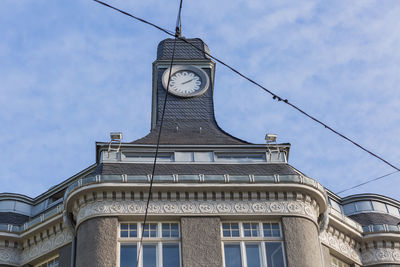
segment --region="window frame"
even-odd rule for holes
[[[350,267],[350,264],[346,262],[331,254],[330,257],[331,255],[330,267]],[[336,263],[333,262],[336,261]]]
[[[286,256],[282,227],[280,221],[262,221],[258,220],[244,221],[233,221],[221,221],[220,227],[221,231],[222,254],[223,262],[223,267],[226,267],[225,256],[225,244],[239,244],[240,248],[241,264],[242,267],[247,267],[247,261],[246,244],[257,244],[259,248],[260,263],[262,267],[267,267],[267,260],[266,243],[271,242],[278,242],[282,244],[282,250],[284,266],[287,267]],[[227,223],[238,223],[239,229],[239,237],[225,237],[223,233],[223,224]],[[264,231],[263,224],[265,223],[275,223],[279,225],[280,235],[279,237],[273,236],[268,237],[264,236]],[[258,225],[259,236],[245,236],[243,224],[246,223],[257,223]]]
[[[149,244],[156,244],[156,267],[162,267],[163,253],[163,244],[178,244],[179,260],[180,266],[182,266],[182,255],[180,225],[180,223],[176,221],[150,221],[145,224],[157,224],[157,233],[156,237],[148,237],[144,236],[141,246],[142,246],[139,260],[138,267],[143,267],[143,246]],[[120,221],[118,225],[118,235],[117,258],[117,267],[120,267],[121,263],[121,245],[136,245],[137,256],[139,252],[139,245],[142,233],[143,226],[143,222],[133,221]],[[173,223],[178,225],[178,229],[179,237],[162,237],[162,224],[166,223]],[[137,228],[137,237],[121,237],[121,224],[136,224]]]
[[[57,264],[58,262],[58,266],[60,266],[59,261],[59,254],[58,254],[56,255],[55,255],[46,259],[47,260],[44,260],[39,263],[34,265],[34,267],[40,267],[45,264],[47,264],[46,267],[48,266],[49,262],[54,261],[52,260],[58,259]]]

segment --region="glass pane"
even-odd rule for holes
[[[268,266],[279,267],[284,267],[284,263],[283,252],[282,243],[280,242],[266,242],[265,245],[266,247],[267,263]]]
[[[179,245],[177,244],[163,244],[163,267],[178,267],[180,266],[179,249]]]
[[[278,223],[271,223],[272,229],[272,236],[275,237],[280,237],[281,235],[280,231],[280,227]]]
[[[281,235],[280,227],[279,223],[264,223],[263,226],[264,237],[280,237]]]
[[[144,227],[144,231],[143,236],[146,237],[157,237],[157,224],[146,224]]]
[[[143,267],[156,267],[157,263],[156,246],[155,244],[149,244],[147,245],[143,245]]]
[[[399,209],[396,208],[396,207],[389,205],[387,205],[387,208],[390,214],[392,214],[396,216],[399,216],[400,215],[399,212],[400,212]]]
[[[223,223],[222,228],[223,226],[223,236],[226,237],[239,237],[239,224],[237,223]]]
[[[259,236],[259,230],[258,232],[259,227],[258,223],[243,223],[244,235],[246,237],[252,237]]]
[[[163,223],[162,226],[162,237],[170,237],[171,233],[170,232],[171,228],[170,230],[170,224],[168,223]]]
[[[137,253],[137,249],[136,245],[121,245],[120,254],[120,267],[136,267]]]
[[[179,234],[179,228],[177,223],[172,223],[171,226],[171,237],[177,237],[181,236]]]
[[[259,267],[261,266],[260,259],[260,254],[259,245],[257,244],[246,244],[246,249],[247,263],[247,267]]]
[[[272,235],[272,227],[270,223],[264,223],[263,225],[264,237],[271,237]]]
[[[120,236],[121,237],[128,237],[128,232],[126,231],[121,231]]]
[[[357,208],[357,211],[368,211],[372,210],[372,206],[370,201],[360,201],[355,203]]]
[[[162,237],[179,237],[179,228],[177,223],[163,223],[162,226]]]
[[[129,227],[130,232],[129,236],[132,237],[137,237],[137,224],[130,224]]]
[[[225,244],[225,266],[228,267],[241,267],[241,260],[240,245],[238,244]]]
[[[356,211],[355,208],[354,203],[350,203],[345,205],[344,204],[343,208],[345,215],[348,215],[354,213]]]
[[[373,206],[374,210],[383,212],[387,213],[386,205],[383,203],[375,201],[372,201]]]
[[[128,224],[121,224],[121,230],[128,230]]]

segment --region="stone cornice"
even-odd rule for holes
[[[72,232],[67,228],[66,228],[61,231],[40,240],[36,240],[34,244],[29,245],[22,250],[20,258],[20,264],[22,265],[27,263],[37,258],[63,246],[71,242],[73,238]]]
[[[267,215],[280,216],[297,216],[307,218],[317,224],[318,215],[318,206],[308,198],[303,200],[279,201],[261,201],[257,200],[253,201],[192,201],[188,200],[178,201],[151,201],[148,210],[148,214],[152,216],[162,215],[163,216],[191,216],[195,215],[210,216],[218,216],[222,217],[227,216],[263,216]],[[83,204],[82,206],[77,209],[77,227],[84,221],[93,217],[106,216],[129,216],[136,215],[143,216],[146,208],[146,201],[134,201],[130,200],[116,201],[101,200]]]
[[[326,230],[320,233],[320,241],[327,246],[332,249],[356,263],[361,264],[362,263],[361,259],[361,255],[359,251],[360,245],[357,241],[352,238],[344,233],[330,226]]]
[[[41,232],[37,232],[36,234],[32,234],[27,238],[23,239],[23,241],[17,243],[11,242],[7,242],[7,246],[4,246],[4,242],[0,242],[0,264],[15,266],[21,266],[34,260],[71,242],[73,237],[71,230],[61,223],[45,229]]]
[[[371,242],[365,244],[361,247],[361,251],[363,266],[368,266],[380,264],[400,264],[400,242],[396,242],[388,241],[389,242],[381,241],[377,241]]]
[[[212,184],[202,183],[200,184],[168,183],[153,184],[152,200],[195,199],[197,194],[198,199],[217,200],[221,199],[246,200],[250,199],[253,200],[260,199],[271,200],[300,199],[308,197],[317,203],[321,213],[325,211],[327,207],[326,197],[320,189],[306,184],[285,183],[269,184]],[[65,208],[68,212],[71,211],[71,207],[77,205],[74,203],[86,200],[90,201],[96,194],[96,197],[117,200],[121,200],[132,197],[136,200],[141,200],[140,195],[146,198],[149,185],[142,183],[94,183],[87,185],[78,187],[68,193],[64,201]],[[134,196],[130,195],[134,192]]]

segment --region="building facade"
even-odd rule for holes
[[[181,41],[176,42],[173,67],[169,69],[174,48],[174,40],[166,39],[158,45],[156,60],[153,64],[153,86],[151,130],[147,136],[127,144],[117,141],[96,143],[96,163],[35,198],[9,193],[0,193],[0,266],[125,267],[137,266],[152,267],[252,267],[256,266],[291,267],[400,266],[400,202],[383,196],[367,194],[340,198],[315,180],[288,164],[290,144],[252,144],[234,137],[222,130],[214,118],[213,98],[215,63],[202,50],[208,52],[206,44],[199,39],[188,39],[191,45]],[[170,86],[164,114],[159,150],[145,225],[143,224],[161,120],[168,78],[171,72]]]

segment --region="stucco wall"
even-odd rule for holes
[[[314,223],[307,219],[299,217],[283,217],[282,220],[283,229],[285,241],[285,245],[287,260],[287,267],[294,267],[305,266],[310,267],[323,267],[321,251],[317,227]]]
[[[100,218],[94,218],[84,222],[79,227],[77,235],[76,265],[76,267],[112,267],[116,266],[117,256],[117,246],[118,224],[118,219],[115,217],[104,217]]]
[[[182,259],[183,267],[222,267],[222,262],[221,235],[220,230],[220,218],[216,217],[182,217],[181,220],[182,248]]]

